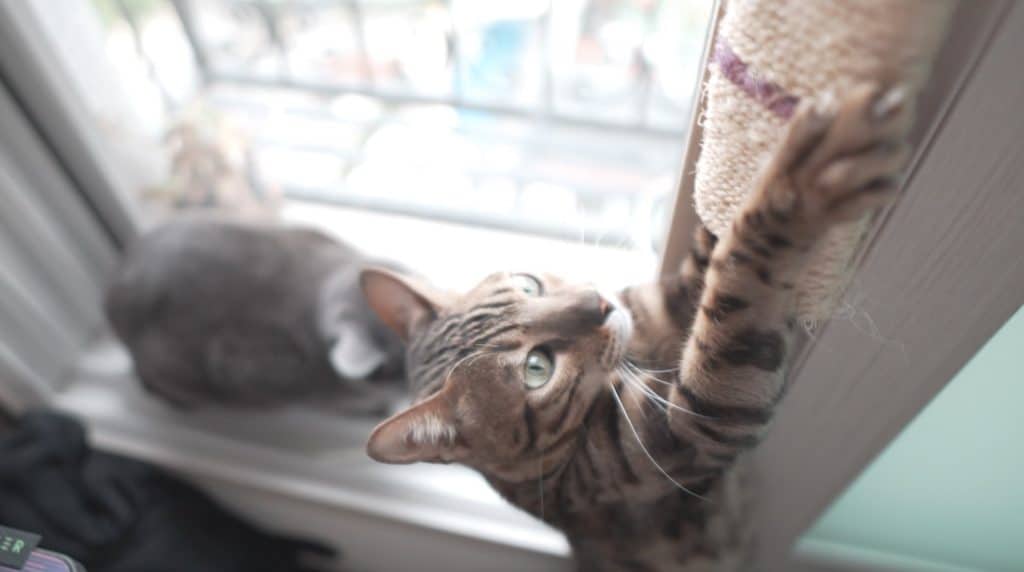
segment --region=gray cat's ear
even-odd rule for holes
[[[375,460],[386,463],[405,464],[417,462],[454,462],[465,458],[468,451],[459,436],[454,417],[454,407],[448,398],[447,391],[443,390],[420,404],[415,405],[383,422],[375,428],[370,437],[367,446],[367,454]]]
[[[437,313],[440,306],[438,296],[425,285],[417,283],[414,279],[403,277],[385,269],[369,268],[362,271],[360,278],[361,287],[369,307],[375,312],[382,322],[398,334],[404,341],[408,340],[414,326],[422,322],[432,319]]]
[[[336,339],[330,351],[329,358],[332,365],[336,372],[346,379],[360,380],[365,379],[387,361],[387,354],[374,340],[364,325],[354,320],[342,320],[337,324]]]

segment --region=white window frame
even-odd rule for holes
[[[1011,150],[1024,149],[1024,121],[1018,107],[1024,96],[1019,70],[1024,47],[1024,4],[999,1],[961,3],[922,107],[917,153],[899,201],[885,214],[860,258],[857,276],[847,295],[856,299],[855,308],[870,317],[874,331],[867,332],[854,321],[834,319],[813,335],[767,439],[754,451],[759,473],[755,522],[759,535],[756,563],[765,570],[836,570],[836,564],[790,552],[800,536],[1024,302],[1024,223],[1024,161],[1013,161]]]
[[[923,103],[919,150],[900,201],[882,217],[858,262],[859,269],[852,292],[872,317],[881,335],[868,335],[849,322],[834,320],[815,333],[799,360],[794,383],[769,435],[755,454],[761,472],[756,519],[761,536],[757,561],[762,569],[838,570],[837,565],[802,556],[787,563],[796,539],[1024,301],[1024,224],[1012,224],[1024,209],[1024,161],[1010,162],[1006,149],[1024,149],[1024,132],[1016,102],[1024,101],[1024,87],[1019,84],[1019,56],[1024,53],[1024,7],[1007,0],[961,3],[948,45],[941,56],[932,86]],[[88,417],[99,446],[170,466],[212,486],[236,487],[403,522],[479,540],[557,557],[567,551],[557,534],[486,503],[455,512],[442,501],[420,502],[390,494],[402,479],[386,469],[350,471],[352,489],[338,484],[332,463],[310,463],[302,457],[211,435],[212,420],[196,417],[196,426],[146,426],[153,417],[119,418],[109,393],[96,398],[85,389],[58,399],[58,404]],[[0,2],[0,61],[5,77],[23,93],[51,95],[21,99],[40,134],[118,243],[134,234],[133,217],[96,158],[94,136],[75,113],[75,103],[60,94],[59,70],[19,23],[17,11]],[[679,266],[696,219],[690,193],[700,134],[694,126],[687,147],[673,219],[661,267],[663,273]],[[709,33],[705,61],[713,40]],[[693,126],[700,110],[695,104]],[[302,533],[302,522],[291,527]]]

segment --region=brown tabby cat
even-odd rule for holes
[[[572,286],[553,276],[495,273],[462,297],[447,294],[382,271],[366,271],[362,281],[369,302],[383,320],[408,340],[407,366],[416,404],[378,426],[368,442],[368,455],[384,463],[459,462],[478,469],[507,500],[566,533],[580,571],[640,571],[733,569],[750,565],[741,554],[746,540],[733,487],[736,456],[758,443],[786,386],[786,366],[796,331],[794,287],[816,242],[834,225],[852,221],[890,201],[898,187],[896,177],[909,154],[905,138],[912,119],[910,95],[902,88],[883,90],[858,88],[835,113],[802,108],[729,233],[719,239],[699,228],[694,247],[678,276],[660,283],[628,288],[617,299],[604,297],[588,286]]]

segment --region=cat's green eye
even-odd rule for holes
[[[528,274],[516,274],[512,276],[512,280],[516,287],[530,297],[539,296],[543,293],[543,287],[538,279]]]
[[[540,349],[534,349],[528,355],[524,364],[524,382],[527,387],[533,389],[544,386],[552,377],[554,370],[554,363],[552,357],[546,350]]]

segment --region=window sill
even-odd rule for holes
[[[477,473],[464,467],[434,465],[392,466],[375,463],[364,454],[365,439],[375,423],[295,407],[266,413],[228,410],[177,411],[146,395],[133,375],[129,356],[110,335],[105,335],[84,353],[70,383],[54,397],[56,406],[88,422],[93,442],[102,449],[152,462],[200,480],[213,480],[323,506],[361,513],[495,544],[562,558],[570,552],[562,535],[507,504]],[[553,272],[572,279],[592,281],[603,287],[617,287],[655,276],[656,254],[463,226],[456,224],[287,200],[281,212],[282,222],[315,227],[375,256],[392,259],[433,278],[442,287],[465,289],[495,270],[527,269]],[[496,269],[494,260],[508,266]]]
[[[349,510],[490,543],[556,556],[568,556],[568,547],[562,535],[505,503],[478,474],[464,467],[432,465],[392,466],[375,463],[364,454],[364,441],[373,423],[293,408],[270,412],[211,410],[181,413],[147,396],[132,375],[129,358],[118,343],[106,337],[84,353],[71,384],[56,396],[55,406],[87,422],[93,444],[102,449],[151,462],[194,478],[210,479],[333,508]]]

